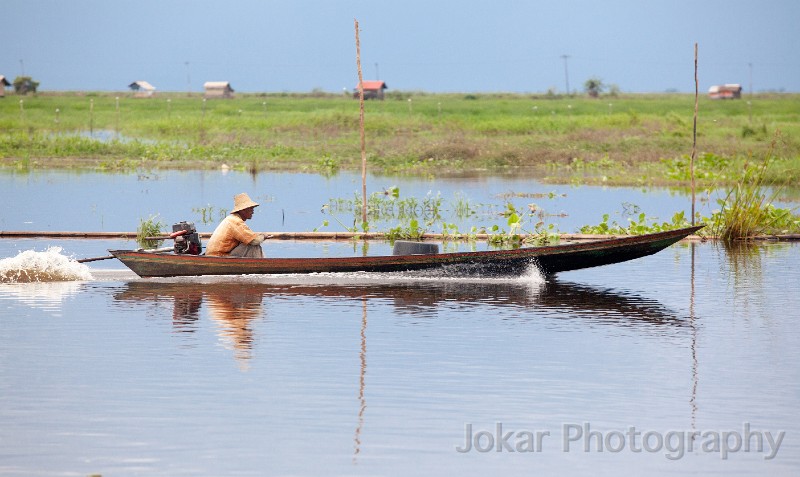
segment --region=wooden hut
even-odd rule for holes
[[[384,90],[388,88],[388,87],[384,81],[375,80],[377,81],[363,81],[364,95],[364,100],[371,99],[375,99],[384,100]],[[354,90],[353,98],[359,99],[359,88],[357,84]]]
[[[234,91],[229,82],[223,81],[219,81],[215,82],[208,82],[204,83],[204,98],[211,99],[219,99],[217,98],[229,99],[233,98]]]
[[[139,98],[145,98],[153,96],[156,88],[146,81],[135,81],[128,86],[134,93],[134,97]]]
[[[710,87],[708,92],[709,98],[714,99],[737,99],[741,98],[742,86],[738,84],[726,84],[722,85],[715,85]]]
[[[11,82],[10,84],[4,75],[0,75],[0,97],[5,97],[5,89],[7,86],[11,86]]]

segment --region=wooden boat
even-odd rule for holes
[[[238,258],[166,253],[155,253],[139,250],[109,250],[112,255],[141,277],[162,277],[216,275],[271,274],[338,272],[395,272],[436,269],[444,269],[455,273],[473,275],[506,275],[521,274],[532,265],[537,266],[546,276],[566,271],[623,262],[653,254],[671,245],[702,228],[702,225],[658,233],[550,246],[520,248],[516,249],[468,252],[413,254],[357,257],[291,258]]]

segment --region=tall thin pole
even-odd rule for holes
[[[91,136],[93,136],[94,110],[94,103],[93,99],[90,99],[89,112],[90,137]]]
[[[116,110],[115,119],[115,131],[118,135],[119,133],[119,125],[120,113],[120,109],[119,96],[115,97],[115,112]]]
[[[187,80],[187,94],[190,95],[191,93],[191,82],[189,66],[189,62],[187,60],[185,63],[186,68]]]
[[[694,49],[694,69],[695,91],[695,99],[693,125],[693,141],[690,165],[691,187],[692,196],[691,213],[691,224],[695,226],[695,176],[694,169],[696,154],[697,130],[698,104],[699,89],[698,80],[698,44],[695,42]]]
[[[364,231],[368,230],[367,215],[367,199],[366,176],[366,159],[364,119],[364,97],[363,80],[360,53],[359,25],[357,19],[354,19],[355,29],[355,37],[357,54],[358,86],[359,93],[360,113],[359,117],[360,125],[360,138],[362,169],[362,227]]]
[[[749,69],[749,94],[750,100],[747,101],[748,109],[748,119],[751,124],[752,122],[752,110],[753,88],[753,81],[752,76],[753,70],[753,66],[752,62],[748,63]]]
[[[570,90],[568,76],[568,70],[567,61],[570,56],[565,54],[560,57],[563,58],[564,62],[565,73],[566,93],[568,95],[570,94]]]

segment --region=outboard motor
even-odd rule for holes
[[[174,239],[174,253],[179,254],[201,255],[202,250],[202,244],[193,222],[180,221],[172,226],[173,232],[169,237]]]

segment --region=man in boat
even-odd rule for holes
[[[251,200],[245,192],[234,196],[234,206],[231,212],[217,227],[210,238],[206,248],[206,256],[221,256],[255,258],[263,258],[263,251],[260,244],[266,239],[266,235],[253,232],[244,222],[252,218],[255,209],[259,204]]]

